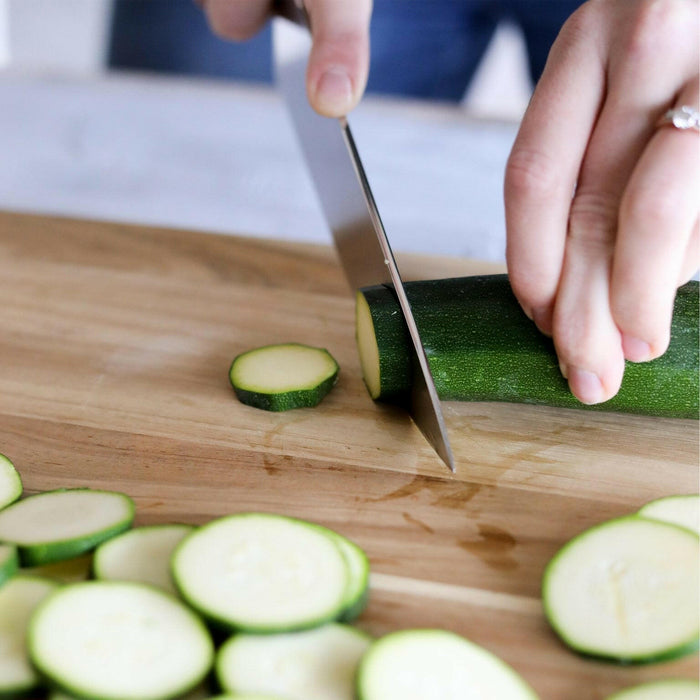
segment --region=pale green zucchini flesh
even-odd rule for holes
[[[0,697],[20,697],[39,687],[41,679],[31,662],[27,651],[26,638],[31,617],[42,601],[59,586],[58,582],[35,576],[17,575],[0,586],[0,661]]]
[[[700,535],[700,496],[696,494],[684,494],[663,497],[647,503],[639,509],[638,514],[643,517],[662,521],[688,528]]]
[[[96,579],[107,580],[133,581],[153,585],[172,594],[177,594],[170,570],[170,560],[175,549],[183,539],[193,531],[193,526],[182,524],[165,524],[138,527],[127,531],[99,545],[94,553],[92,569]]]
[[[436,629],[410,629],[391,633],[374,642],[364,656],[360,664],[357,677],[357,696],[359,700],[423,700],[428,697],[443,700],[464,700],[468,698],[497,698],[501,700],[537,700],[536,694],[516,671],[490,652],[466,639],[448,631]]]
[[[524,403],[650,415],[677,418],[698,418],[699,389],[698,346],[698,282],[690,282],[679,289],[676,297],[670,346],[662,357],[647,363],[628,363],[619,393],[607,402],[590,406],[582,404],[573,396],[561,372],[552,341],[541,333],[525,315],[514,296],[506,275],[492,275],[406,283],[405,287],[439,395],[442,400]],[[356,300],[356,334],[363,376],[372,399],[404,403],[410,388],[411,377],[410,342],[398,303],[392,290],[382,285],[359,290]]]
[[[174,597],[153,587],[133,582],[91,581],[61,587],[40,604],[32,616],[29,626],[27,645],[32,663],[51,684],[70,695],[108,700],[157,700],[183,695],[200,683],[214,664],[214,646],[209,632],[197,615]]]
[[[607,697],[607,700],[698,700],[700,696],[700,682],[687,679],[669,679],[648,682],[619,691]]]
[[[197,529],[180,543],[173,554],[172,567],[174,583],[184,600],[214,625],[228,631],[243,631],[255,633],[272,633],[307,629],[336,619],[346,611],[348,603],[349,568],[345,557],[326,529],[302,520],[266,513],[240,513],[215,520]]]
[[[580,653],[625,663],[642,663],[679,657],[697,650],[699,637],[700,539],[692,530],[664,522],[648,519],[635,514],[608,521],[587,530],[570,541],[552,558],[545,570],[542,588],[543,605],[547,619],[564,643]]]
[[[236,634],[221,646],[216,663],[216,676],[221,687],[230,692],[267,694],[290,700],[355,700],[355,676],[359,662],[372,640],[357,628],[337,623],[331,623],[306,631],[284,634],[262,635]]]
[[[22,566],[29,567],[38,566],[76,557],[89,551],[101,542],[129,528],[133,521],[135,510],[134,502],[124,494],[116,492],[86,489],[65,489],[45,492],[17,501],[0,512],[0,542],[16,544]]]
[[[337,362],[327,350],[297,343],[288,343],[266,346],[247,351],[234,358],[229,371],[229,379],[238,399],[244,404],[270,411],[281,411],[316,406],[331,390],[337,381],[339,369]]]
[[[4,508],[20,498],[23,488],[21,479],[12,462],[4,455],[0,453],[0,509]]]

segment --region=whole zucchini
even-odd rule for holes
[[[440,398],[445,400],[524,403],[682,418],[698,418],[698,282],[689,282],[678,290],[673,317],[670,346],[663,356],[647,363],[628,363],[620,392],[606,403],[589,406],[580,403],[571,393],[560,371],[552,340],[542,334],[525,315],[513,294],[506,274],[410,282],[405,286]],[[399,403],[405,401],[411,383],[410,341],[394,291],[384,285],[361,289],[357,294],[356,315],[357,341],[364,380],[372,399]]]

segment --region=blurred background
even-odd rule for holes
[[[0,208],[263,236],[326,242],[330,240],[283,109],[270,83],[269,28],[251,41],[235,45],[213,37],[193,0],[0,0]],[[373,17],[373,59],[368,96],[352,116],[353,127],[394,249],[503,260],[504,232],[501,193],[504,164],[533,85],[533,45],[540,64],[572,4],[561,0],[494,0],[464,22],[455,13],[455,0],[377,0]],[[435,50],[424,37],[431,26],[444,47],[458,39],[469,51]],[[507,6],[526,17],[535,8],[531,24],[493,10]],[[468,26],[479,33],[452,37],[452,27]],[[427,65],[438,53],[441,64]],[[394,23],[397,7],[403,25]]]

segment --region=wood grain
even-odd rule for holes
[[[548,559],[565,541],[593,523],[635,510],[649,499],[673,493],[698,491],[698,423],[510,405],[445,404],[446,418],[457,462],[457,474],[450,475],[409,419],[398,410],[373,404],[363,388],[354,344],[353,301],[330,247],[3,213],[0,220],[0,448],[19,468],[28,492],[80,485],[123,490],[136,498],[139,523],[178,521],[200,523],[224,513],[254,509],[287,513],[324,523],[355,539],[370,555],[373,573],[372,599],[360,623],[374,634],[417,625],[443,626],[469,636],[513,664],[545,700],[600,699],[613,690],[650,678],[698,675],[697,658],[645,667],[621,667],[581,658],[564,649],[546,625],[539,604],[540,577]],[[342,365],[340,382],[319,408],[272,415],[238,404],[228,384],[227,368],[237,352],[262,344],[293,340],[327,347]],[[464,260],[398,256],[405,278],[435,277],[493,271],[495,267]]]

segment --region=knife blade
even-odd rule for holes
[[[300,1],[280,0],[275,3],[277,15],[292,21],[276,20],[273,29],[274,60],[277,85],[284,98],[310,173],[348,281],[353,290],[372,285],[384,284],[393,290],[399,303],[412,343],[413,378],[408,411],[415,423],[443,461],[454,473],[455,465],[440,402],[408,298],[347,118],[334,119],[321,116],[312,109],[307,99],[306,84],[306,67],[311,44],[308,17]]]

